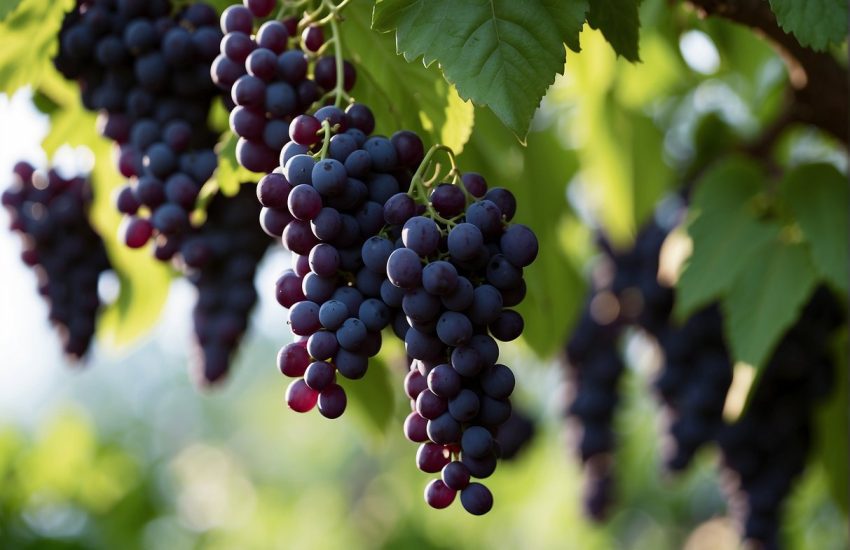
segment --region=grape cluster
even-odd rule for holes
[[[611,457],[615,444],[613,417],[618,401],[619,382],[625,366],[617,350],[618,341],[625,326],[618,312],[618,300],[609,287],[602,283],[595,286],[567,345],[568,373],[574,393],[567,413],[576,420],[581,429],[576,436],[576,452],[585,465],[584,503],[586,515],[599,521],[605,517],[612,499],[613,481],[612,472],[613,462]]]
[[[723,340],[723,320],[717,305],[712,305],[694,314],[680,327],[671,325],[658,336],[664,355],[664,361],[660,374],[655,382],[655,387],[665,404],[669,418],[669,440],[665,448],[665,466],[672,471],[683,471],[690,463],[697,450],[704,444],[715,439],[722,424],[722,415],[727,394],[732,381],[732,363]]]
[[[293,253],[293,267],[280,275],[276,287],[278,301],[290,310],[290,328],[299,339],[279,350],[278,365],[284,375],[296,378],[287,388],[287,404],[302,413],[317,406],[322,415],[334,419],[346,409],[345,391],[336,383],[336,374],[355,380],[366,373],[369,357],[380,351],[382,330],[391,325],[413,362],[404,386],[414,409],[405,424],[406,437],[421,444],[417,457],[419,468],[429,473],[444,472],[443,480],[434,480],[426,490],[426,500],[436,508],[447,507],[460,489],[463,506],[474,514],[485,514],[492,505],[492,494],[469,477],[486,478],[494,472],[498,453],[496,438],[500,426],[512,415],[509,398],[515,384],[511,369],[498,363],[499,348],[494,337],[505,342],[517,338],[523,330],[523,318],[512,309],[526,294],[521,270],[536,258],[537,237],[524,225],[507,225],[516,212],[516,199],[504,188],[488,189],[484,177],[470,172],[453,184],[441,184],[426,192],[419,172],[411,176],[426,156],[421,139],[410,131],[399,131],[390,138],[370,135],[376,121],[367,106],[353,103],[344,111],[332,106],[321,107],[314,115],[298,115],[289,126],[290,141],[280,150],[281,166],[258,182],[257,195],[263,207],[260,224],[269,234],[281,236],[284,246]]]
[[[213,147],[218,137],[207,125],[209,110],[218,92],[210,76],[210,67],[218,52],[221,39],[216,12],[211,6],[195,2],[173,16],[170,0],[78,0],[76,7],[64,17],[60,33],[60,47],[54,63],[63,76],[79,81],[84,107],[99,112],[98,126],[100,133],[118,144],[118,169],[131,183],[119,191],[116,198],[118,210],[126,215],[122,231],[124,242],[132,248],[143,247],[156,232],[155,256],[163,261],[172,258],[191,229],[189,214],[193,209],[201,187],[216,170],[217,160]]]
[[[346,407],[345,391],[335,381],[336,373],[350,379],[358,379],[365,375],[369,357],[375,355],[381,348],[381,331],[392,319],[390,308],[380,297],[385,268],[360,255],[366,241],[385,229],[384,205],[390,197],[408,190],[412,170],[419,165],[423,155],[423,142],[412,132],[398,132],[391,138],[370,135],[374,129],[374,117],[367,107],[354,103],[344,111],[331,106],[321,108],[315,115],[299,115],[290,126],[291,141],[284,146],[280,155],[282,166],[264,177],[257,186],[257,196],[263,207],[260,217],[261,226],[269,235],[280,236],[286,249],[293,253],[293,268],[283,272],[277,282],[276,293],[279,303],[290,310],[290,328],[301,339],[284,347],[277,358],[282,374],[296,378],[287,389],[287,403],[295,411],[306,412],[318,404],[319,412],[330,419],[340,416]],[[336,133],[327,139],[317,134],[323,123],[329,133],[332,126]],[[317,160],[315,150],[325,151],[327,157]]]
[[[826,397],[834,386],[835,366],[829,353],[830,339],[835,329],[845,321],[844,311],[830,291],[821,287],[815,293],[795,325],[788,331],[765,367],[743,416],[735,423],[724,427],[718,438],[725,466],[732,473],[730,507],[742,524],[744,536],[766,550],[779,548],[779,532],[781,508],[797,477],[802,473],[808,459],[813,440],[812,419],[816,405]]]
[[[654,220],[642,229],[631,249],[620,251],[612,249],[603,239],[600,244],[606,253],[595,272],[592,291],[567,346],[570,380],[574,391],[568,413],[582,427],[575,449],[586,467],[586,482],[584,494],[585,513],[592,518],[600,521],[606,516],[613,498],[613,453],[615,445],[613,418],[618,402],[618,385],[625,367],[617,347],[625,327],[638,324],[655,336],[665,329],[672,305],[672,290],[659,284],[657,278],[659,252],[668,232]]]
[[[298,42],[296,19],[264,21],[254,33],[255,20],[264,18],[270,14],[275,3],[271,2],[245,0],[244,5],[231,5],[221,15],[222,30],[225,34],[221,43],[221,53],[215,60],[211,68],[212,78],[221,89],[228,92],[234,105],[229,120],[231,129],[238,138],[235,157],[241,166],[256,172],[270,172],[281,162],[279,153],[285,144],[290,141],[289,132],[293,118],[308,111],[311,106],[334,88],[338,82],[334,56],[317,57],[316,53],[325,42],[321,27],[307,26]],[[344,91],[350,90],[354,85],[356,73],[352,65],[346,61],[344,65]]]
[[[197,287],[198,295],[193,314],[194,329],[199,349],[197,375],[202,383],[209,384],[219,381],[228,373],[231,360],[248,325],[250,313],[257,299],[254,283],[256,268],[272,241],[255,227],[255,221],[260,208],[254,197],[254,185],[244,183],[235,196],[229,197],[218,194],[208,203],[205,224],[187,236],[182,248],[181,258],[188,279]]]
[[[102,240],[89,223],[87,216],[92,199],[91,185],[85,177],[65,179],[54,170],[46,172],[34,169],[31,165],[21,162],[14,167],[15,185],[2,193],[2,202],[11,216],[11,229],[20,233],[24,246],[21,256],[24,263],[35,270],[38,278],[38,291],[49,303],[49,320],[59,328],[64,350],[68,355],[76,359],[82,358],[88,349],[95,331],[96,318],[99,307],[98,282],[101,273],[111,268]]]
[[[413,410],[405,421],[405,437],[420,444],[416,465],[427,474],[441,472],[441,479],[432,480],[425,489],[425,499],[433,508],[444,508],[451,504],[459,490],[462,506],[476,516],[490,511],[494,499],[485,485],[469,480],[488,478],[495,470],[500,451],[497,442],[499,428],[510,418],[512,410],[509,398],[516,384],[512,370],[499,362],[498,342],[515,340],[525,327],[521,315],[512,309],[525,297],[523,269],[532,263],[539,249],[535,234],[523,224],[508,224],[516,212],[516,201],[508,189],[488,187],[481,175],[469,172],[463,176],[463,185],[440,184],[429,193],[424,214],[417,215],[414,199],[408,194],[393,196],[383,208],[386,220],[403,224],[400,244],[378,236],[367,242],[363,250],[364,261],[387,266],[384,297],[388,305],[398,309],[397,334],[404,339],[407,354],[414,359],[404,385]]]

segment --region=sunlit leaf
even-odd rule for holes
[[[850,267],[847,262],[849,226],[847,205],[850,201],[850,191],[846,177],[831,165],[817,164],[798,167],[788,174],[782,186],[783,193],[799,224],[809,245],[817,271],[837,288],[847,293],[850,279]]]
[[[779,339],[798,317],[802,308],[816,286],[818,279],[808,251],[804,244],[788,244],[773,239],[745,255],[735,282],[728,290],[721,303],[726,319],[725,328],[729,344],[736,359],[761,368],[772,352]]]
[[[456,85],[461,97],[491,108],[504,124],[521,138],[525,136],[532,116],[556,74],[562,73],[565,59],[565,42],[575,48],[578,44],[577,35],[584,21],[587,5],[585,0],[569,0],[560,3],[553,0],[470,2],[455,2],[447,0],[379,0],[375,6],[373,27],[382,31],[395,31],[397,49],[409,61],[422,57],[426,67],[437,61],[447,80]]]
[[[395,47],[391,35],[375,31],[370,28],[371,7],[366,2],[353,4],[345,12],[346,19],[341,30],[346,57],[351,59],[357,66],[358,80],[353,91],[355,99],[368,105],[376,116],[376,132],[389,135],[400,129],[407,129],[419,133],[429,144],[440,143],[447,145],[457,152],[461,151],[469,138],[474,122],[474,108],[470,102],[461,100],[454,87],[447,83],[436,66],[427,69],[420,64],[406,62],[403,57],[395,54]]]
[[[748,266],[752,253],[774,238],[780,229],[777,225],[760,222],[756,217],[751,204],[754,197],[763,190],[764,176],[759,166],[748,160],[733,158],[724,161],[707,172],[699,181],[691,203],[688,233],[693,241],[693,251],[677,284],[676,314],[683,319],[731,289],[740,273]]]
[[[40,0],[23,0],[17,8],[9,14],[0,24],[0,35],[2,42],[0,49],[0,92],[11,94],[20,87],[26,84],[37,85],[44,71],[51,67],[51,59],[58,46],[58,33],[65,11],[70,10],[73,5],[73,0],[44,1]]]
[[[839,44],[847,38],[848,30],[848,4],[843,0],[770,0],[770,5],[775,14],[779,25],[787,32],[792,33],[802,45],[817,50],[824,50],[831,44]]]
[[[640,0],[594,0],[589,3],[590,8],[587,14],[587,21],[592,28],[601,30],[607,41],[613,46],[616,53],[631,61],[639,61],[638,44],[638,39],[640,23],[638,9]]]

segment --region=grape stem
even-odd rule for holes
[[[335,96],[334,106],[338,108],[342,107],[343,100],[347,97],[344,87],[344,62],[342,54],[342,49],[341,38],[338,20],[340,10],[347,4],[348,0],[343,0],[340,4],[335,5],[329,0],[323,0],[323,4],[329,7],[331,11],[327,18],[330,25],[334,50],[336,77],[336,82],[333,92]]]
[[[452,179],[452,185],[458,185],[460,173],[453,150],[448,146],[440,144],[434,144],[427,152],[412,178],[408,195],[425,206],[428,217],[443,224],[448,228],[455,227],[456,220],[443,218],[434,208],[428,199],[428,188],[440,179],[440,165],[432,159],[439,150],[445,152],[449,159],[451,165],[451,169],[448,174]],[[422,179],[433,163],[435,167],[435,171],[433,176],[427,180]],[[469,195],[461,184],[461,188],[469,198]]]
[[[321,121],[321,129],[317,133],[323,133],[323,141],[321,150],[316,154],[321,161],[327,158],[329,146],[329,142],[333,132],[329,121],[330,120],[326,119]]]

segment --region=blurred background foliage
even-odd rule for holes
[[[461,149],[461,169],[482,172],[492,184],[509,187],[518,197],[517,220],[535,229],[543,251],[526,275],[530,295],[520,309],[528,321],[523,341],[502,346],[505,359],[518,373],[517,401],[537,421],[537,436],[517,460],[501,465],[491,484],[497,504],[487,517],[472,517],[456,508],[436,512],[422,503],[423,476],[414,464],[415,447],[400,432],[407,405],[400,388],[404,369],[400,347],[389,346],[363,383],[351,384],[352,412],[336,422],[287,411],[273,357],[286,336],[286,317],[268,289],[288,259],[282,249],[268,255],[256,282],[262,299],[227,386],[200,395],[189,380],[192,287],[147,259],[146,253],[121,250],[113,239],[118,221],[108,191],[121,183],[112,170],[109,146],[94,134],[94,116],[81,110],[75,92],[46,67],[30,95],[52,124],[42,146],[47,156],[81,144],[94,151],[99,189],[95,218],[119,267],[122,295],[101,320],[98,344],[82,372],[64,367],[31,275],[13,257],[19,244],[3,236],[2,335],[0,359],[0,548],[213,548],[559,548],[735,549],[739,539],[728,520],[713,449],[703,450],[695,467],[678,479],[661,474],[658,407],[648,389],[660,357],[639,333],[625,343],[629,367],[618,423],[623,444],[618,454],[619,506],[609,523],[594,527],[580,516],[581,472],[567,448],[571,432],[562,417],[566,392],[558,356],[585,295],[585,280],[595,257],[594,232],[601,228],[618,246],[626,246],[659,204],[720,155],[747,148],[779,116],[787,99],[787,71],[774,50],[749,30],[717,19],[701,20],[690,10],[659,0],[646,0],[641,7],[640,64],[617,58],[600,33],[586,28],[581,35],[582,54],[568,52],[566,71],[547,92],[524,146],[489,111],[461,101],[433,66],[428,71],[393,54],[391,36],[370,32],[368,2],[354,3],[346,31],[347,54],[358,64],[361,80],[353,94],[373,106],[385,131],[407,126]],[[785,536],[789,549],[846,549],[847,515],[833,498],[836,466],[814,461],[787,506]],[[846,157],[838,143],[809,126],[786,131],[774,150],[780,168],[821,160],[846,173]],[[829,408],[846,412],[846,394],[837,396]],[[6,93],[18,86],[4,80]],[[45,162],[42,152],[28,160]],[[12,109],[6,97],[0,109]]]

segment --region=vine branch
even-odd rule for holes
[[[718,16],[752,28],[771,41],[787,64],[795,100],[790,115],[793,120],[817,126],[837,139],[846,146],[850,145],[848,133],[848,122],[850,118],[850,75],[829,53],[815,51],[800,45],[794,36],[784,31],[778,24],[768,2],[761,0],[687,0],[705,16]]]

